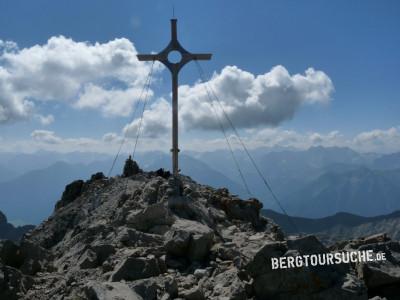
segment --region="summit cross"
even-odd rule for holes
[[[171,40],[167,46],[162,51],[157,54],[138,54],[137,57],[139,61],[159,61],[167,67],[171,73],[172,79],[172,150],[171,148],[172,156],[172,164],[173,174],[176,178],[179,173],[178,152],[179,154],[178,139],[178,76],[179,72],[184,65],[193,60],[210,60],[212,55],[210,54],[197,54],[191,53],[182,47],[177,38],[177,19],[171,19]],[[173,55],[178,54],[181,56],[174,59]]]

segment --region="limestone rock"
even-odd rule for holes
[[[146,278],[159,275],[161,272],[157,260],[154,258],[144,258],[128,257],[119,264],[111,276],[110,280],[115,282],[122,280],[131,281],[139,279]]]
[[[76,180],[66,186],[61,198],[61,199],[56,205],[56,210],[72,202],[73,201],[82,194],[83,189],[84,185],[84,181],[82,180]]]
[[[214,236],[213,231],[207,226],[195,221],[181,219],[177,219],[166,236],[165,248],[169,254],[177,256],[187,256],[191,261],[202,260],[208,255],[212,245]]]
[[[180,296],[184,299],[189,300],[203,300],[205,299],[203,291],[198,287],[196,286],[189,290],[186,290],[181,293],[180,292]]]
[[[20,299],[33,284],[33,279],[29,276],[24,275],[18,270],[14,268],[4,265],[0,263],[0,299],[15,300]]]
[[[106,178],[104,174],[102,173],[104,172],[98,172],[96,173],[91,175],[90,181],[92,181],[101,180]]]
[[[134,292],[128,285],[124,283],[114,282],[101,282],[101,283],[94,281],[90,281],[85,287],[85,294],[88,299],[93,300],[142,300],[144,299]]]
[[[142,210],[134,211],[128,215],[127,219],[127,223],[134,228],[145,232],[149,231],[157,226],[169,226],[173,223],[174,219],[166,207],[161,203],[158,203],[151,205]]]
[[[307,298],[307,295],[316,295],[323,293],[327,290],[332,290],[330,294],[335,293],[340,294],[347,293],[347,299],[358,299],[358,294],[344,291],[338,286],[338,282],[347,274],[339,267],[333,266],[313,266],[289,269],[285,268],[272,269],[271,259],[288,256],[295,256],[303,254],[315,254],[319,251],[327,252],[326,250],[317,240],[312,237],[302,237],[284,242],[267,243],[258,251],[246,267],[249,274],[254,279],[253,288],[255,296],[261,299],[285,297],[289,298],[297,296]],[[315,252],[312,250],[315,246]]]

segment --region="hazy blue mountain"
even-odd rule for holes
[[[81,163],[77,164],[73,164],[64,162],[57,162],[50,166],[45,168],[28,172],[11,180],[0,183],[0,210],[4,211],[10,220],[22,220],[26,223],[33,224],[37,224],[50,215],[53,210],[55,202],[59,199],[64,189],[65,185],[76,179],[88,179],[91,174],[100,171],[107,175],[111,165],[112,159],[102,161],[97,161],[86,164]],[[182,173],[190,176],[194,179],[204,184],[208,184],[214,187],[227,187],[234,193],[244,195],[243,189],[238,184],[219,172],[214,170],[204,163],[188,156],[182,155],[181,159]],[[141,167],[146,170],[156,170],[162,167],[169,168],[170,164],[170,156],[161,152],[151,152],[144,154],[140,154],[136,157],[139,162]],[[113,170],[112,175],[120,174],[126,156],[122,155],[118,160]]]
[[[313,147],[306,150],[267,148],[250,150],[259,167],[270,183],[278,197],[290,212],[303,216],[322,217],[341,211],[346,211],[367,216],[390,212],[398,208],[400,172],[391,166],[395,166],[399,155],[360,154],[348,148],[332,147]],[[107,175],[114,157],[106,154],[74,152],[65,154],[45,151],[40,151],[32,154],[0,153],[0,209],[7,206],[6,212],[12,221],[21,219],[30,223],[36,223],[49,214],[55,201],[59,198],[66,183],[78,178],[87,178],[94,172],[101,171]],[[190,176],[198,182],[216,187],[227,187],[233,193],[248,198],[237,169],[229,152],[224,150],[209,152],[182,152],[180,164],[183,173]],[[261,200],[266,208],[279,209],[243,151],[236,150],[235,153],[253,195]],[[160,151],[138,152],[135,158],[144,170],[155,170],[161,167],[170,170],[171,162],[170,154]],[[120,173],[127,154],[121,154],[116,163],[112,175]],[[19,213],[26,202],[39,204],[30,212]]]
[[[375,156],[360,154],[348,148],[340,147],[312,147],[306,150],[278,149],[250,150],[257,164],[279,198],[285,199],[292,196],[332,168],[338,170],[350,170],[358,168],[361,165],[369,165]],[[236,156],[253,194],[257,197],[264,203],[266,207],[277,209],[278,207],[253,167],[248,158],[243,151],[235,151]],[[228,151],[219,150],[212,152],[197,153],[191,152],[190,154],[228,176],[236,182],[241,182],[239,175],[231,156]]]
[[[353,239],[380,233],[385,233],[393,239],[400,240],[400,211],[396,211],[390,214],[373,217],[363,217],[358,215],[341,212],[328,217],[315,219],[299,217],[290,217],[291,222],[286,215],[270,210],[262,210],[262,214],[281,226],[282,229],[288,234],[298,234],[298,230],[303,233],[310,234],[315,234],[328,244],[339,241]],[[294,228],[293,222],[298,229]]]
[[[15,172],[8,168],[0,164],[0,182],[12,179],[14,177],[17,175]]]
[[[400,152],[396,152],[398,153],[395,153],[384,155],[375,159],[373,165],[374,168],[381,169],[399,169],[400,167]]]
[[[73,164],[84,163],[84,164],[89,163],[96,161],[101,161],[105,160],[110,159],[111,156],[103,154],[98,153],[86,152],[76,152],[64,153],[45,151],[40,151],[33,153],[0,153],[0,164],[6,168],[12,171],[14,175],[21,175],[27,172],[35,170],[47,168],[55,163],[60,161],[69,163]]]
[[[329,172],[325,173],[299,191],[295,194],[285,199],[285,204],[288,211],[293,215],[307,217],[322,217],[331,215],[340,212],[347,212],[367,216],[375,216],[381,214],[387,214],[400,209],[400,170],[372,170],[365,167],[356,168],[358,169],[342,172]]]
[[[53,210],[55,202],[59,199],[66,184],[76,179],[82,178],[87,179],[93,173],[99,170],[99,164],[91,164],[87,165],[79,164],[70,164],[63,162],[58,162],[48,167],[40,170],[30,171],[23,175],[9,181],[0,183],[0,210],[7,215],[9,220],[22,220],[27,223],[32,224],[37,224],[50,215]]]

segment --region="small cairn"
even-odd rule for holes
[[[125,177],[129,177],[137,174],[142,172],[137,163],[137,162],[132,159],[131,155],[129,155],[128,159],[126,159],[124,167],[122,176]]]

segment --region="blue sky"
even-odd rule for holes
[[[144,53],[161,50],[169,40],[169,20],[172,14],[172,2],[178,19],[179,37],[184,47],[194,52],[213,52],[213,60],[202,64],[208,75],[215,71],[219,73],[227,66],[236,66],[241,70],[256,75],[268,73],[274,66],[281,65],[292,75],[302,74],[310,67],[322,72],[331,80],[334,89],[329,94],[330,101],[310,102],[300,106],[291,117],[284,118],[277,124],[262,122],[254,128],[244,125],[243,132],[255,136],[263,131],[269,141],[284,131],[289,137],[300,139],[315,133],[323,136],[338,131],[341,137],[328,143],[353,146],[357,137],[363,134],[368,144],[358,143],[358,147],[367,151],[395,151],[400,144],[399,132],[400,94],[400,77],[398,73],[400,66],[400,5],[398,1],[210,1],[106,1],[102,0],[70,1],[8,1],[0,0],[0,40],[16,42],[19,50],[37,45],[45,45],[50,38],[62,35],[76,42],[84,41],[105,44],[118,38],[128,38],[133,44],[137,51]],[[3,144],[25,141],[24,145],[28,145],[33,131],[38,130],[50,132],[58,138],[57,143],[69,138],[88,138],[99,139],[106,133],[121,134],[121,130],[130,120],[130,116],[105,116],[97,110],[77,109],[64,101],[44,101],[23,94],[35,103],[35,113],[43,116],[52,115],[55,121],[44,126],[31,117],[22,120],[0,123],[0,134]],[[160,97],[169,98],[169,73],[157,71],[153,102]],[[196,128],[189,133],[182,133],[183,140],[189,143],[192,138],[219,139],[220,133]],[[181,74],[181,83],[194,85],[198,77],[194,64],[185,67]]]

